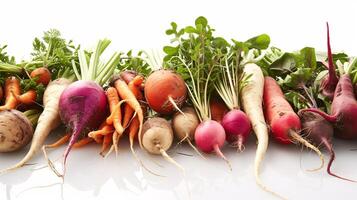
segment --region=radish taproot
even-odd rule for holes
[[[354,92],[351,80],[348,74],[343,74],[340,78],[336,88],[333,100],[331,106],[331,115],[329,115],[319,109],[315,108],[302,109],[301,112],[308,111],[314,112],[320,115],[328,121],[334,124],[334,136],[344,139],[357,139],[357,103]]]
[[[321,169],[324,164],[324,159],[322,154],[318,148],[314,146],[297,133],[301,130],[301,122],[297,114],[293,110],[291,106],[285,98],[283,93],[280,87],[275,80],[271,77],[265,77],[264,86],[264,97],[263,95],[265,113],[266,119],[271,128],[271,132],[274,139],[283,144],[290,144],[294,142],[297,142],[311,149],[317,153],[321,160],[321,164],[319,168],[315,169],[316,170]]]
[[[34,157],[34,156],[40,149],[44,143],[49,134],[61,124],[61,120],[59,114],[59,105],[58,107],[60,96],[63,91],[71,82],[70,80],[63,78],[59,78],[49,83],[44,93],[43,98],[44,109],[39,117],[35,131],[32,140],[31,145],[29,150],[23,159],[19,162],[13,166],[6,169],[0,171],[0,174],[17,169],[23,166]]]
[[[143,123],[142,136],[142,140],[143,148],[148,152],[152,154],[161,155],[168,161],[172,163],[182,170],[184,171],[184,168],[178,164],[175,160],[168,155],[166,151],[171,147],[173,141],[174,135],[172,128],[169,122],[163,118],[157,117],[152,117],[154,118],[150,118]]]
[[[320,90],[321,88],[321,93],[329,99],[332,100],[334,95],[335,89],[338,82],[338,78],[336,74],[335,67],[333,62],[333,58],[331,50],[330,42],[329,27],[328,23],[326,23],[327,27],[327,47],[328,53],[327,51],[328,57],[328,75],[321,81]]]
[[[60,174],[54,167],[51,161],[48,158],[48,164],[57,176],[61,177],[65,176],[67,155],[70,153],[72,147],[76,142],[81,134],[86,134],[93,129],[98,127],[104,120],[106,116],[107,106],[107,99],[104,91],[101,86],[106,83],[113,74],[115,67],[119,62],[120,56],[116,51],[107,62],[103,64],[103,63],[99,58],[111,42],[107,39],[98,40],[94,53],[90,54],[89,64],[86,53],[83,49],[79,49],[78,56],[80,63],[80,73],[78,72],[77,67],[73,61],[73,70],[74,70],[78,80],[67,87],[61,94],[59,104],[60,112],[60,116],[63,123],[72,130],[70,141],[64,152],[62,166],[63,164],[63,174]]]
[[[146,100],[150,108],[157,112],[161,114],[170,114],[176,111],[180,111],[181,106],[185,103],[187,96],[187,89],[184,81],[179,74],[175,73],[176,72],[170,70],[160,69],[150,74],[145,83],[144,92]]]
[[[13,109],[11,110],[5,110],[0,112],[0,152],[12,152],[20,149],[25,146],[30,142],[33,135],[33,129],[31,121],[21,112]]]
[[[335,177],[345,180],[355,182],[355,181],[345,178],[335,174],[335,173],[331,172],[331,166],[335,158],[335,153],[333,149],[332,141],[333,133],[333,127],[331,123],[330,123],[318,114],[311,112],[301,112],[301,111],[297,114],[299,114],[302,124],[302,129],[305,134],[307,138],[311,139],[312,142],[317,145],[323,145],[326,149],[330,155],[330,159],[328,163],[327,170],[328,174]]]

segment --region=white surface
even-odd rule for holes
[[[26,58],[31,50],[31,42],[35,36],[41,36],[43,31],[53,28],[59,29],[65,37],[88,47],[101,37],[107,37],[113,40],[112,48],[122,51],[130,49],[160,48],[169,41],[163,32],[168,28],[171,21],[175,21],[181,26],[192,25],[196,17],[200,15],[206,16],[210,24],[217,29],[217,34],[230,38],[243,40],[261,33],[266,33],[271,36],[272,44],[287,50],[294,50],[306,46],[312,46],[325,51],[325,22],[330,21],[332,46],[335,51],[344,50],[348,53],[357,55],[357,31],[355,11],[356,5],[351,1],[273,1],[200,1],[183,0],[179,1],[81,1],[50,1],[46,0],[24,1],[0,1],[2,18],[0,32],[0,44],[9,44],[8,51],[20,58]],[[253,135],[244,153],[238,153],[228,147],[222,149],[232,163],[232,173],[223,161],[213,155],[208,155],[207,160],[203,160],[186,147],[176,150],[196,155],[191,157],[178,154],[173,150],[169,153],[188,171],[185,180],[178,169],[159,157],[140,152],[140,156],[149,168],[167,177],[156,177],[140,169],[130,153],[126,140],[121,142],[120,152],[117,158],[113,155],[104,160],[98,155],[99,147],[95,145],[72,151],[69,157],[67,174],[64,184],[47,168],[34,171],[32,169],[45,165],[41,152],[32,162],[37,164],[0,177],[0,199],[108,199],[112,197],[123,199],[189,199],[189,190],[193,199],[276,199],[259,189],[254,182],[253,163],[255,152],[255,139]],[[272,142],[262,168],[262,180],[273,190],[290,199],[355,199],[357,185],[329,177],[324,170],[312,173],[304,170],[318,165],[318,158],[313,154],[305,151],[301,153],[299,147],[285,147]],[[357,180],[357,173],[355,169],[357,165],[356,152],[348,150],[357,147],[356,142],[336,141],[335,145],[337,158],[332,168],[335,172]],[[0,168],[6,167],[21,159],[26,150],[17,153],[0,154]],[[60,158],[63,148],[51,152],[52,159]],[[159,167],[153,160],[164,167]]]

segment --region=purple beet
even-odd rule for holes
[[[331,123],[330,123],[318,114],[311,112],[299,112],[299,114],[302,124],[302,129],[307,138],[317,145],[321,144],[326,148],[330,155],[330,159],[328,163],[327,170],[328,174],[335,177],[345,180],[355,182],[355,181],[345,178],[335,174],[335,173],[331,172],[331,166],[335,158],[335,153],[333,149],[332,141],[333,133],[333,127]]]

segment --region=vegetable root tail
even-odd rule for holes
[[[175,109],[186,118],[186,116],[184,112],[179,108],[174,100],[170,95],[168,98],[169,101],[172,105],[172,107],[173,105]]]
[[[171,157],[167,154],[165,150],[159,145],[156,147],[159,148],[161,155],[169,162],[173,164],[177,167],[185,174],[185,169],[179,164]]]
[[[187,136],[186,140],[187,142],[194,151],[202,158],[206,160],[206,156],[205,158],[200,152],[192,143]]]
[[[316,152],[319,157],[320,157],[321,163],[319,167],[315,169],[310,169],[306,171],[317,171],[323,168],[324,164],[324,159],[323,155],[319,149],[310,143],[302,137],[297,133],[294,131],[290,131],[289,134],[294,140],[302,144],[307,147]]]
[[[140,159],[136,153],[135,149],[134,148],[134,142],[132,138],[131,137],[129,141],[130,143],[130,148],[133,155],[135,159],[139,162],[140,166],[148,172],[156,176],[162,177],[166,177],[164,176],[159,174],[155,172],[154,172],[145,166],[141,159]]]
[[[355,182],[357,181],[346,178],[340,176],[332,172],[331,171],[331,167],[333,162],[335,158],[335,153],[332,147],[331,143],[329,143],[329,141],[325,138],[323,138],[322,141],[324,145],[327,149],[330,155],[330,159],[328,163],[327,170],[328,174],[334,177],[344,180],[357,183]]]
[[[232,167],[229,161],[224,155],[221,151],[217,143],[216,145],[213,146],[215,147],[213,147],[216,154],[224,160],[227,164],[230,170],[231,171],[232,171]]]

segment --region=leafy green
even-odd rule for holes
[[[144,76],[148,76],[151,72],[152,70],[150,66],[145,60],[144,55],[146,54],[142,51],[140,51],[136,54],[138,55],[133,55],[133,51],[131,50],[125,54],[121,54],[120,61],[117,67],[118,70],[121,71],[128,70],[132,70],[144,75]]]
[[[52,78],[57,78],[62,77],[65,75],[70,76],[66,78],[74,78],[73,76],[74,74],[71,68],[72,64],[72,61],[78,64],[78,53],[79,46],[75,46],[72,40],[68,41],[62,38],[60,32],[55,29],[51,29],[48,31],[46,31],[41,39],[37,37],[34,39],[33,43],[32,61],[23,63],[25,70],[31,71],[39,67],[46,67],[50,70],[52,74]]]
[[[261,50],[265,49],[269,46],[270,38],[268,35],[264,34],[251,38],[244,42],[242,42],[232,39],[232,45],[224,38],[213,35],[214,29],[208,23],[207,19],[201,16],[196,19],[194,26],[189,26],[179,29],[176,23],[171,23],[171,28],[166,31],[166,34],[174,37],[170,46],[165,46],[163,50],[166,55],[164,58],[164,67],[174,70],[180,74],[186,82],[189,90],[190,99],[196,109],[200,119],[202,121],[210,118],[209,102],[211,93],[215,91],[222,97],[225,102],[231,109],[239,107],[239,94],[242,88],[246,84],[249,77],[242,74],[242,67],[244,63],[253,62],[261,54]]]
[[[5,63],[11,64],[15,64],[15,57],[13,56],[9,56],[6,51],[5,49],[7,48],[7,45],[1,46],[0,44],[0,62]]]

